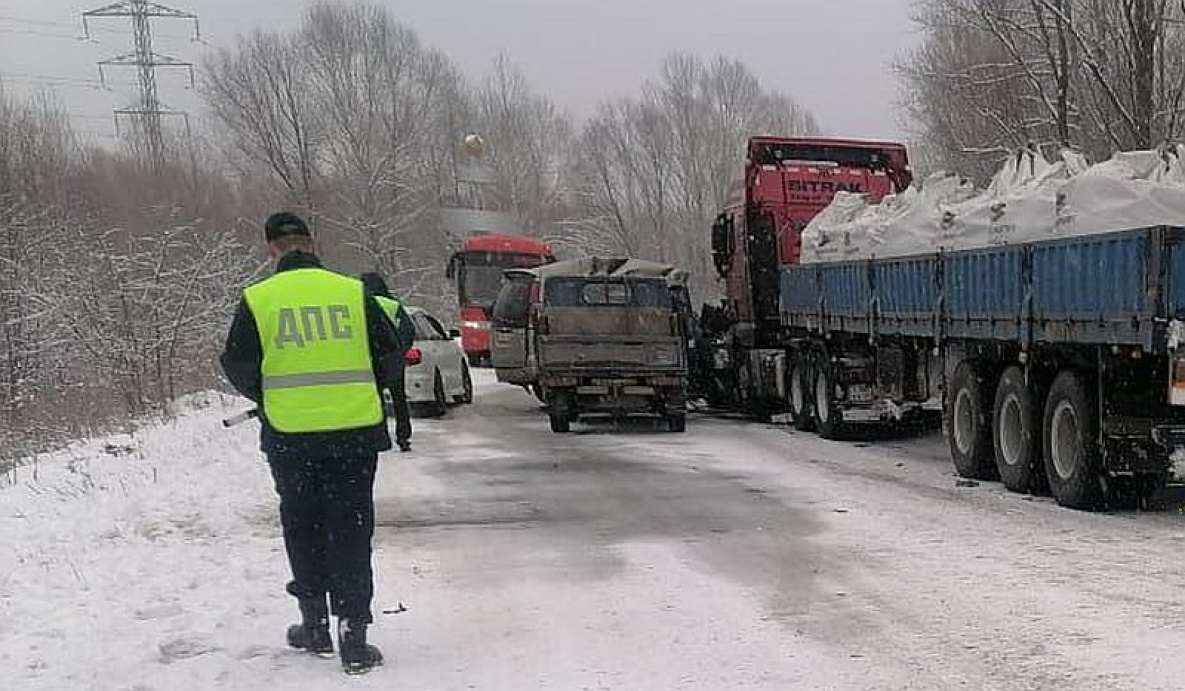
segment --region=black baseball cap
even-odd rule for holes
[[[311,237],[311,233],[305,221],[295,214],[288,212],[278,212],[269,216],[265,223],[265,238],[269,242],[285,237],[295,236],[302,237]]]

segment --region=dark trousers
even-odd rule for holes
[[[397,384],[390,389],[393,407],[392,413],[396,420],[396,442],[411,440],[412,431],[410,408],[407,400],[405,382],[401,369]]]
[[[331,611],[335,616],[371,623],[372,619],[373,575],[371,561],[371,541],[374,529],[373,486],[378,453],[368,452],[355,457],[302,460],[287,458],[268,458],[280,502],[280,513],[285,545],[293,577],[286,590],[298,598],[324,598],[328,592]]]

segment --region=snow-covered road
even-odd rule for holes
[[[376,611],[408,606],[401,614],[379,614],[372,638],[388,654],[388,666],[364,678],[346,679],[335,664],[286,650],[281,639],[296,610],[281,588],[287,576],[269,479],[250,424],[224,432],[216,421],[232,409],[220,402],[184,412],[176,421],[128,437],[91,441],[4,477],[0,489],[0,689],[635,689],[1108,689],[1181,689],[1185,684],[1185,578],[1185,517],[1175,513],[1084,514],[1004,492],[998,484],[958,487],[939,436],[868,444],[828,442],[773,426],[695,417],[681,436],[648,427],[577,426],[571,435],[553,435],[531,396],[485,378],[479,382],[477,402],[440,420],[417,420],[414,454],[383,456],[377,489]]]

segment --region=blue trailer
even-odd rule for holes
[[[1185,230],[1158,227],[950,253],[780,267],[779,312],[784,338],[777,347],[754,351],[755,367],[781,392],[796,426],[836,438],[866,422],[899,424],[941,412],[957,473],[968,478],[999,478],[1011,491],[1052,493],[1061,505],[1097,509],[1120,497],[1147,497],[1170,477],[1170,452],[1185,439],[1185,348],[1177,349],[1185,334]]]

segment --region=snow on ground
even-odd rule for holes
[[[363,688],[440,689],[1109,689],[1178,689],[1185,672],[1185,588],[1176,565],[1185,543],[1185,523],[1178,514],[1084,514],[1004,492],[996,484],[956,487],[940,438],[875,444],[835,444],[779,428],[696,417],[685,435],[580,434],[534,437],[618,457],[643,454],[667,473],[715,473],[810,517],[803,568],[814,574],[816,592],[772,594],[734,554],[691,539],[606,540],[580,559],[517,522],[471,530],[441,473],[452,458],[498,465],[526,453],[527,433],[547,426],[541,414],[510,423],[480,416],[489,396],[531,409],[530,398],[492,383],[484,371],[478,383],[478,404],[442,420],[417,420],[415,454],[382,456],[376,499],[385,515],[395,506],[456,516],[455,523],[395,531],[381,524],[376,542],[376,624],[371,638],[388,653],[389,666],[363,678],[345,678],[335,664],[285,649],[282,631],[295,617],[294,603],[281,589],[288,577],[269,474],[257,450],[253,423],[225,431],[218,422],[242,403],[216,397],[196,398],[178,419],[137,433],[83,443],[7,475],[0,487],[0,689],[308,689]],[[718,543],[753,546],[758,561],[788,543],[755,525]],[[401,614],[380,614],[402,602],[410,608]],[[529,515],[530,505],[500,507]],[[563,445],[530,453],[563,454]]]

